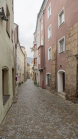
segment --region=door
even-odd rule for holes
[[[65,73],[63,73],[63,92],[65,92]]]
[[[58,74],[58,92],[63,92],[63,74],[64,73],[60,72]]]

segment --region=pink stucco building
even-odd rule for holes
[[[78,39],[77,33],[78,33],[78,10],[77,6],[78,4],[78,0],[72,1],[74,0],[44,0],[41,7],[39,12],[38,17],[40,24],[40,29],[39,33],[40,37],[40,44],[38,48],[38,59],[39,57],[38,64],[38,69],[40,72],[40,86],[49,90],[54,89],[56,89],[58,93],[59,92],[65,92],[69,94],[69,96],[72,94],[76,94],[77,88],[77,81],[76,79],[77,75],[76,70],[77,72],[77,55],[78,51],[77,47]],[[75,79],[73,82],[72,77],[72,73]],[[71,57],[74,57],[74,62],[72,61]],[[55,48],[55,54],[53,52]],[[54,61],[54,58],[56,54],[56,57]],[[68,64],[70,60],[70,65],[68,65]],[[75,75],[73,72],[74,69],[75,73]],[[70,66],[71,64],[72,66],[72,67]],[[75,65],[73,64],[76,63]],[[73,43],[73,47],[72,45]]]

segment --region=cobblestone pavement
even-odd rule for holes
[[[13,104],[2,124],[0,127],[0,137],[2,137],[2,139],[78,139],[78,105],[67,101],[56,95],[49,92],[49,91],[41,89],[39,86],[39,88],[34,85],[32,80],[27,80],[18,90],[18,102]]]

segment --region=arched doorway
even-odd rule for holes
[[[65,92],[65,71],[63,70],[59,70],[58,73],[58,92]]]

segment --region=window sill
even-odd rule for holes
[[[10,97],[10,95],[6,95],[4,96],[3,97],[3,104],[4,106]]]
[[[48,41],[52,38],[51,37],[47,39],[49,40]]]
[[[65,23],[64,21],[60,26],[59,24],[59,28]]]
[[[53,60],[51,59],[47,60],[49,61]]]
[[[48,17],[48,21],[50,19],[51,15]]]
[[[65,51],[61,52],[58,54],[61,54],[65,52]]]

